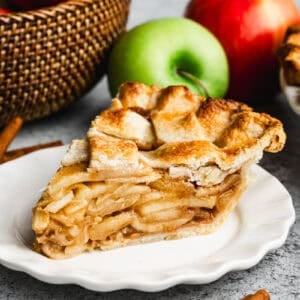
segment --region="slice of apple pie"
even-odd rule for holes
[[[247,105],[230,100],[216,99],[205,99],[192,93],[184,86],[173,86],[163,89],[138,83],[127,83],[122,85],[116,98],[112,100],[112,106],[103,112],[93,121],[85,139],[73,141],[63,159],[61,167],[53,177],[33,211],[32,227],[35,233],[34,249],[51,258],[57,259],[69,257],[97,248],[103,250],[135,244],[179,238],[210,233],[220,226],[235,207],[247,186],[247,172],[251,164],[255,163],[262,157],[263,151],[276,152],[282,149],[286,138],[281,122],[267,114],[253,112]]]

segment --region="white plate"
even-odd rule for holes
[[[39,198],[41,191],[55,172],[66,148],[58,147],[39,151],[0,166],[0,209],[1,213],[0,224],[0,262],[11,269],[23,271],[42,281],[58,284],[74,283],[89,289],[99,291],[110,291],[125,288],[129,288],[147,291],[159,291],[180,283],[201,284],[212,282],[231,270],[246,269],[258,263],[268,251],[282,245],[295,218],[295,213],[290,195],[279,181],[259,166],[253,166],[253,172],[256,177],[241,200],[237,208],[223,226],[216,232],[210,235],[129,247],[105,252],[97,251],[83,254],[71,259],[57,261],[49,259],[31,250],[30,246],[32,241],[31,222],[31,209]]]

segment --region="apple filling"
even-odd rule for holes
[[[203,233],[208,233],[214,228],[213,224],[220,216],[224,220],[223,213],[237,203],[231,199],[237,199],[246,187],[245,179],[240,171],[227,176],[223,182],[216,185],[205,187],[198,186],[180,177],[172,178],[165,170],[159,170],[158,174],[159,178],[152,181],[142,183],[130,182],[121,183],[102,180],[98,175],[86,171],[86,165],[82,164],[61,168],[52,180],[52,190],[44,192],[43,198],[34,209],[33,228],[36,234],[35,249],[54,259],[69,257],[94,248],[106,249],[135,243],[141,239],[151,241],[158,235],[162,238],[173,239],[197,228],[198,224],[203,224]],[[63,189],[55,187],[64,185]]]

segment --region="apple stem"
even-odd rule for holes
[[[211,98],[207,89],[201,80],[199,79],[195,76],[190,73],[185,71],[181,69],[179,69],[177,70],[178,74],[179,74],[191,80],[192,80],[199,85],[202,90],[203,90],[205,98]]]

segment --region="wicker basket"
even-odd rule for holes
[[[29,11],[7,15],[0,15],[0,32],[1,36],[0,49],[0,127],[4,125],[14,116],[18,115],[27,120],[31,120],[43,117],[59,110],[84,94],[97,82],[104,73],[107,55],[112,44],[125,29],[129,8],[130,0],[79,0],[64,2],[56,6],[33,11]]]

